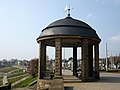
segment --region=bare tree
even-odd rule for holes
[[[38,59],[36,58],[34,59],[32,59],[29,63],[29,68],[28,66],[29,70],[29,73],[34,77],[37,75],[38,71]]]

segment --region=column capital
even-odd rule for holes
[[[82,43],[88,43],[88,39],[84,39],[83,38]]]

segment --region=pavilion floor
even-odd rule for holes
[[[72,75],[72,71],[68,70],[62,70],[63,78],[64,81],[62,82],[67,83],[80,83],[81,82],[80,78],[77,77]]]

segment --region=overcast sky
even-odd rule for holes
[[[41,30],[54,21],[61,19],[66,17],[66,13],[64,11],[65,6],[70,4],[73,9],[71,11],[71,15],[73,18],[81,20],[87,23],[96,30],[97,33],[102,40],[100,44],[100,57],[105,57],[105,45],[106,41],[108,43],[108,47],[109,55],[114,55],[119,54],[120,50],[120,0],[0,0],[0,60],[4,59],[8,59],[8,60],[13,58],[22,59],[30,59],[38,57],[38,45],[36,41],[36,38],[40,35],[41,31]],[[65,57],[67,58],[71,56],[73,51],[69,49],[65,50]],[[49,56],[49,58],[54,58],[54,54],[53,52],[54,50],[49,49],[48,48],[47,53]]]

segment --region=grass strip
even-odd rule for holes
[[[12,75],[8,76],[8,78],[13,78],[11,77],[19,76],[27,73],[19,72],[21,73],[16,73]]]
[[[4,84],[2,83],[4,82],[0,81],[0,86]]]
[[[15,69],[17,70],[13,70],[12,69],[11,74],[23,72],[24,69]]]
[[[29,75],[27,74],[23,75],[25,74],[21,75],[15,77],[15,76],[11,78],[8,78],[8,82],[11,83],[13,83]],[[2,83],[3,81],[1,78],[0,81],[0,86],[4,84]]]
[[[19,68],[13,67],[3,67],[5,68],[1,68],[0,71],[0,72],[7,73],[13,70],[17,69]]]
[[[9,84],[10,83],[13,83],[29,75],[23,75],[25,76],[21,76],[14,78],[12,78],[8,79]]]
[[[25,74],[27,73],[17,73],[12,75],[11,75],[7,77],[8,79],[11,78],[18,76],[20,76]],[[3,75],[1,78],[0,76],[0,81],[4,80],[3,79]]]
[[[34,79],[31,75],[30,77],[23,81],[14,86],[13,88],[22,88],[27,86],[32,82],[38,79],[36,78],[38,77],[34,77]]]

